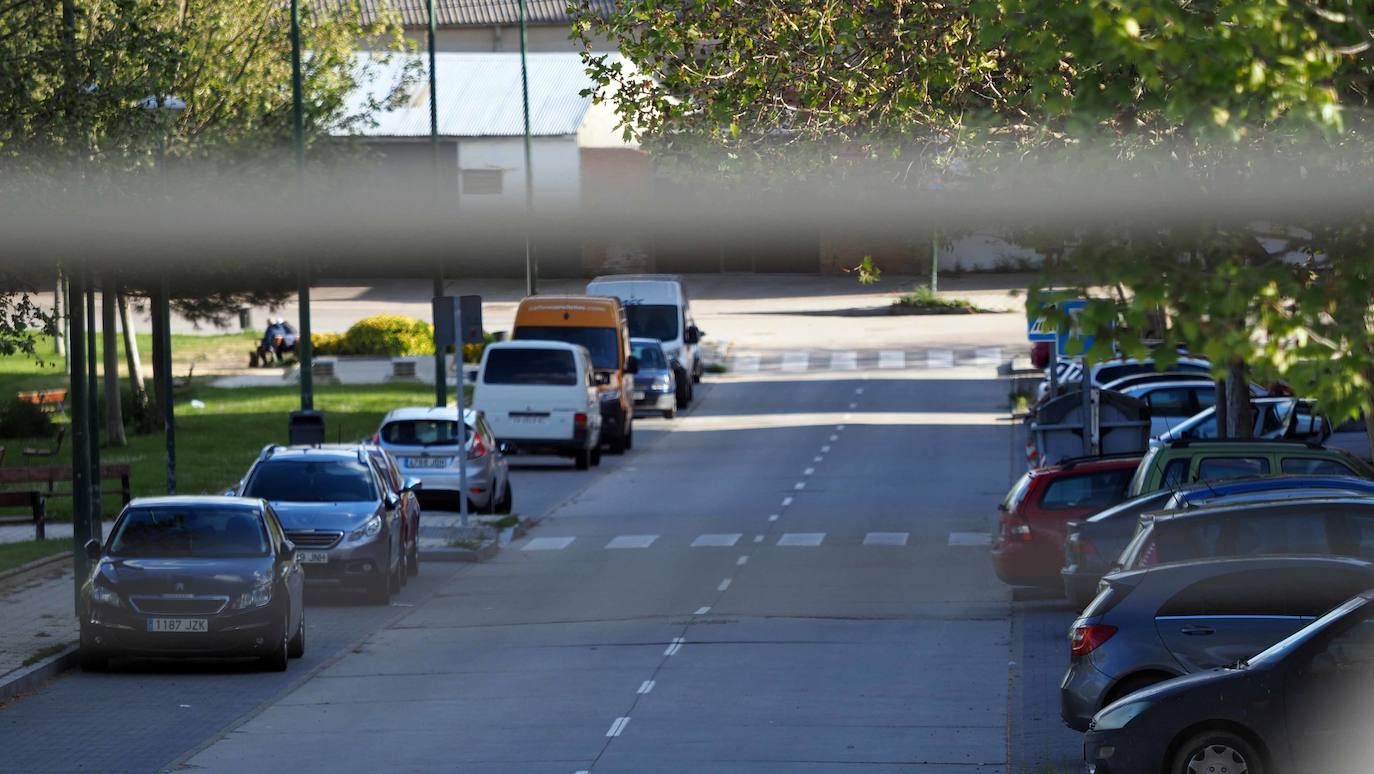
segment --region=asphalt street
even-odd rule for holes
[[[0,771],[197,771],[732,772],[1004,772],[1023,760],[1009,733],[1009,714],[1023,712],[1014,655],[1012,597],[991,572],[986,545],[996,503],[1007,487],[1015,453],[1005,416],[1007,388],[990,365],[959,364],[949,368],[737,373],[710,378],[692,411],[676,419],[637,422],[636,449],[589,474],[537,460],[516,470],[517,511],[545,517],[538,527],[483,565],[428,565],[391,608],[356,607],[347,599],[311,600],[307,657],[282,676],[234,665],[138,663],[102,676],[71,674],[0,709]],[[1035,679],[1043,684],[1061,664],[1050,664]]]

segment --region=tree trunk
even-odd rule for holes
[[[65,358],[66,354],[66,336],[67,328],[63,302],[65,287],[64,277],[60,268],[57,272],[54,299],[54,321],[56,328],[54,332],[56,354]]]
[[[122,447],[127,445],[122,413],[122,403],[118,372],[119,362],[117,347],[117,283],[107,271],[103,279],[101,297],[104,393],[105,401],[105,421],[107,441],[111,447]]]
[[[1235,439],[1249,439],[1253,437],[1253,418],[1251,414],[1249,386],[1246,364],[1242,361],[1233,361],[1227,365],[1227,409],[1228,437]]]
[[[150,304],[153,311],[151,316],[152,350],[152,374],[153,388],[152,392],[154,412],[154,426],[162,428],[165,415],[163,408],[163,400],[167,397],[162,394],[161,384],[162,360],[159,355],[160,351],[162,331],[161,321],[156,311],[158,303],[156,293],[150,296]]]
[[[1214,404],[1215,410],[1214,416],[1216,425],[1217,438],[1224,439],[1228,437],[1228,392],[1226,379],[1217,379],[1216,383]]]
[[[148,398],[134,323],[129,311],[127,297],[122,293],[117,293],[117,302],[125,349],[126,362],[135,405],[146,409]]]

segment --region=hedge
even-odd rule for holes
[[[312,333],[311,337],[313,354],[321,356],[388,356],[395,357],[433,354],[433,328],[428,322],[398,315],[377,315],[357,321],[344,334]],[[479,361],[486,342],[494,340],[492,335],[484,332],[484,343],[464,345],[463,352],[466,363]]]

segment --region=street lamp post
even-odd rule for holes
[[[524,174],[525,180],[525,214],[524,243],[527,279],[527,295],[537,295],[538,269],[531,248],[531,223],[533,187],[529,94],[527,66],[527,45],[526,0],[519,0],[519,24],[523,117]]]

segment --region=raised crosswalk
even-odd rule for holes
[[[807,351],[762,352],[739,351],[726,361],[728,373],[751,374],[763,372],[799,373],[804,372],[841,372],[865,369],[939,369],[959,367],[995,367],[1002,363],[1007,354],[1001,347],[988,347],[955,349],[938,347],[913,351],[895,350],[862,351],[852,350],[813,352]]]

